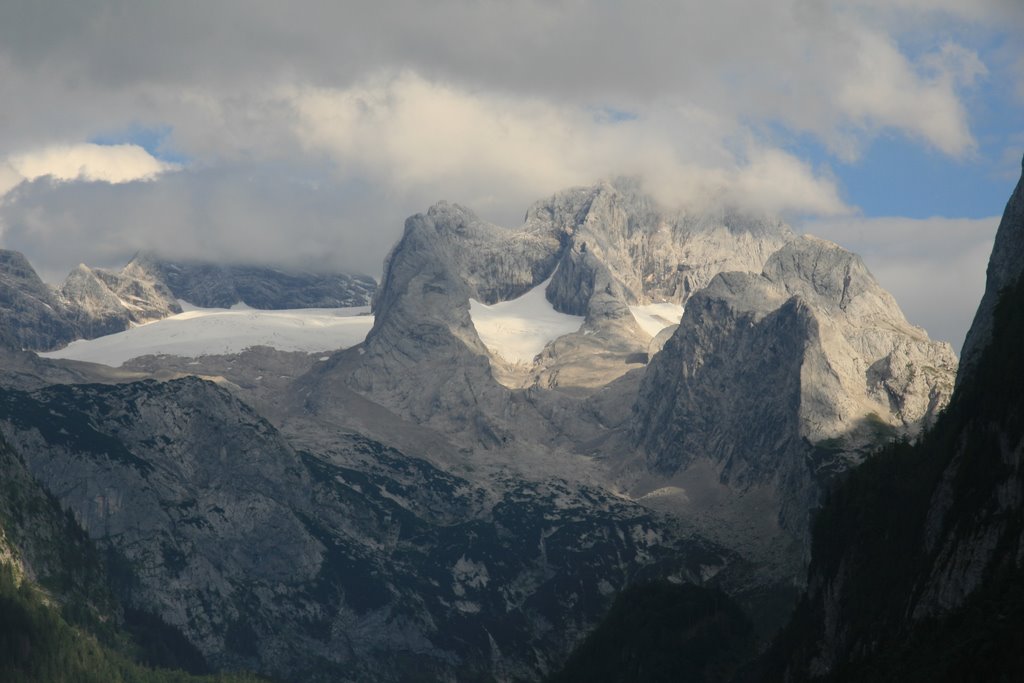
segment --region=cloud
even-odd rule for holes
[[[402,222],[411,210],[408,205],[392,203],[375,188],[360,184],[322,185],[300,174],[305,170],[247,165],[243,168],[187,169],[163,176],[158,182],[135,181],[116,184],[75,181],[55,183],[46,178],[23,182],[0,205],[3,247],[25,252],[46,282],[58,282],[80,261],[92,266],[118,268],[140,250],[153,249],[173,258],[203,258],[227,262],[256,262],[326,269],[342,269],[379,274],[384,253],[401,233]]]
[[[641,111],[618,117],[597,116],[588,108],[556,105],[540,99],[477,92],[427,80],[407,70],[393,77],[380,77],[348,89],[301,89],[290,96],[296,110],[295,134],[308,152],[327,156],[343,176],[363,176],[425,196],[446,197],[483,209],[507,209],[498,215],[520,214],[529,203],[564,187],[591,183],[601,178],[619,175],[639,175],[663,203],[690,206],[722,201],[760,211],[835,214],[847,211],[833,182],[785,152],[758,144],[741,125],[695,107],[674,110],[671,115]]]
[[[922,49],[903,35],[927,30],[951,38],[966,21],[992,29],[1024,26],[1013,0],[922,0],[825,3],[789,0],[767,3],[754,0],[637,0],[630,3],[580,0],[468,3],[461,1],[369,3],[303,2],[301,13],[283,5],[225,1],[196,8],[178,3],[127,3],[112,11],[110,1],[56,1],[42,7],[29,2],[0,6],[0,80],[9,119],[35,136],[53,128],[65,136],[107,117],[173,126],[180,138],[212,141],[258,130],[247,124],[236,130],[199,115],[204,107],[223,113],[240,103],[268,103],[267,93],[297,83],[340,90],[356,87],[374,74],[413,70],[432,83],[451,83],[471,92],[502,93],[514,99],[536,99],[558,106],[610,107],[622,110],[695,104],[720,116],[750,120],[770,118],[853,154],[882,130],[915,136],[955,156],[970,148],[971,136],[962,104],[963,66],[948,55],[975,53],[948,38]],[[64,115],[38,117],[41,102]]]
[[[838,104],[852,124],[863,127],[889,127],[907,132],[923,139],[936,148],[951,156],[962,156],[974,149],[975,141],[969,127],[967,113],[957,94],[955,85],[971,85],[977,77],[985,74],[986,70],[976,54],[959,46],[947,42],[937,51],[927,54],[921,61],[921,68],[917,68],[904,56],[891,38],[867,33],[860,36],[857,59],[849,77],[839,90]]]
[[[881,285],[893,294],[910,321],[925,328],[932,338],[949,342],[958,353],[984,291],[986,267],[999,221],[999,216],[981,219],[955,219],[939,217],[919,220],[895,217],[870,219],[854,217],[806,222],[799,227],[806,232],[829,239],[860,255]]]
[[[23,180],[31,181],[43,177],[48,177],[58,181],[84,181],[114,183],[122,183],[140,180],[152,180],[159,174],[178,167],[154,158],[143,148],[134,144],[104,145],[81,143],[83,144],[53,146],[27,153],[11,155],[0,167],[0,197]]]
[[[693,0],[466,2],[459,0],[367,2],[306,1],[297,6],[230,0],[202,4],[56,0],[45,3],[0,3],[0,101],[4,101],[4,125],[0,127],[0,193],[23,177],[40,177],[9,192],[0,211],[5,246],[18,245],[55,272],[81,261],[104,264],[136,246],[166,246],[187,253],[302,260],[319,251],[374,273],[405,216],[443,198],[466,204],[499,223],[516,224],[530,203],[570,185],[592,182],[604,176],[640,174],[663,203],[733,202],[764,211],[836,215],[849,207],[827,164],[851,164],[879,137],[904,136],[951,158],[972,161],[981,142],[970,104],[980,84],[1000,82],[1022,56],[1024,17],[1019,0],[858,0],[844,3],[801,0]],[[105,130],[164,129],[171,158],[188,158],[190,167],[172,173],[141,149],[65,143],[101,139]],[[999,36],[1010,36],[999,62],[987,51]],[[926,239],[922,253],[943,248]]]

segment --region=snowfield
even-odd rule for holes
[[[670,303],[656,303],[629,307],[638,325],[653,338],[663,329],[672,325],[679,324],[683,315],[684,307],[678,304]]]
[[[203,309],[181,301],[183,313],[114,334],[90,340],[78,340],[59,350],[38,354],[43,357],[94,362],[116,367],[133,358],[145,355],[173,355],[185,357],[238,353],[252,346],[268,346],[279,350],[315,353],[349,348],[363,342],[375,321],[368,307],[322,309],[256,310],[239,303],[229,309]],[[470,316],[478,335],[490,351],[509,362],[530,364],[548,343],[566,334],[578,332],[585,318],[556,312],[545,297],[546,281],[516,299],[489,306],[470,299]],[[661,303],[629,307],[641,328],[653,337],[663,328],[679,322],[684,308],[675,304]]]
[[[257,310],[238,303],[230,309],[202,309],[181,302],[183,313],[132,328],[123,332],[90,340],[78,340],[59,350],[38,354],[43,357],[69,359],[94,362],[116,367],[135,357],[160,354],[193,357],[206,355],[239,353],[252,346],[268,346],[279,350],[312,353],[348,348],[362,342],[374,323],[368,306],[350,308],[324,309]]]
[[[558,313],[547,300],[545,295],[549,279],[515,299],[488,306],[470,298],[470,317],[478,335],[490,352],[512,363],[531,363],[547,344],[561,336],[578,331],[584,321],[584,317]]]

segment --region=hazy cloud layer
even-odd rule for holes
[[[612,175],[637,174],[663,203],[695,206],[720,200],[794,217],[857,215],[825,161],[809,159],[795,140],[819,143],[837,164],[854,162],[879,135],[904,137],[945,158],[971,159],[979,145],[972,106],[980,86],[1001,78],[1010,92],[1024,83],[1024,49],[1014,37],[1024,30],[1024,4],[1017,0],[683,1],[525,0],[521,2],[274,2],[141,3],[130,0],[0,3],[0,245],[24,250],[52,278],[81,261],[110,266],[139,248],[159,248],[180,255],[338,265],[378,273],[386,248],[400,235],[404,217],[441,199],[464,203],[493,221],[516,224],[530,203],[557,190]],[[925,268],[945,263],[946,240],[957,239],[964,225],[937,232],[895,231],[909,239],[895,264]],[[132,138],[147,129],[164,131],[157,146]],[[852,224],[832,222],[839,238]],[[899,296],[908,312],[919,306]]]

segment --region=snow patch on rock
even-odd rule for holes
[[[552,341],[564,335],[578,331],[584,322],[584,317],[560,313],[546,300],[545,292],[549,279],[515,299],[488,305],[470,298],[470,317],[478,336],[491,353],[499,356],[511,363],[532,363],[534,358]]]
[[[679,324],[685,308],[677,303],[665,302],[643,305],[628,306],[639,327],[654,339],[663,329]]]

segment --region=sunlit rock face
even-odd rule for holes
[[[77,337],[75,327],[68,319],[56,293],[43,282],[21,252],[0,250],[0,341],[10,348],[51,349]]]
[[[816,504],[820,482],[832,472],[842,469],[887,438],[915,436],[949,401],[957,360],[948,344],[930,341],[924,331],[908,323],[893,298],[876,283],[859,258],[836,245],[806,236],[788,243],[769,258],[762,273],[722,273],[689,300],[681,324],[650,364],[635,402],[631,435],[652,470],[668,479],[685,480],[689,471],[709,471],[738,496],[756,490],[767,494],[783,528],[806,550],[807,514]]]

